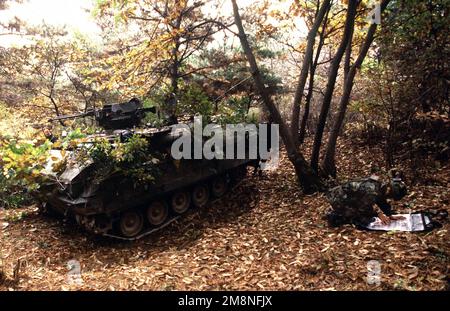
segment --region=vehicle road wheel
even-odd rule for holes
[[[190,204],[190,196],[188,192],[186,191],[180,191],[175,193],[174,193],[171,199],[171,207],[174,212],[178,214],[182,214],[183,213],[189,208]]]
[[[218,176],[220,177],[216,177],[212,182],[211,190],[213,195],[216,197],[220,197],[226,193],[228,188],[228,184],[226,178],[223,176]]]
[[[205,206],[209,199],[209,190],[207,186],[203,184],[202,184],[195,186],[192,193],[192,200],[195,207],[200,207]]]
[[[147,210],[147,218],[150,224],[154,226],[158,226],[164,223],[168,216],[168,208],[167,204],[163,201],[155,201],[150,204],[150,205]]]
[[[142,231],[144,224],[144,220],[141,212],[139,211],[129,211],[124,213],[123,213],[120,219],[120,230],[122,234],[126,237],[133,237],[137,235]]]

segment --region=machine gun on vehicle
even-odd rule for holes
[[[143,108],[141,102],[136,98],[134,98],[129,101],[124,103],[112,104],[105,105],[100,109],[89,109],[85,112],[71,115],[63,115],[49,119],[49,122],[68,120],[82,117],[93,116],[100,126],[106,129],[119,129],[130,128],[138,125],[145,116],[146,111],[156,113],[155,107],[147,108]]]
[[[88,135],[74,144],[69,144],[65,150],[59,150],[58,144],[53,144],[48,163],[42,173],[46,181],[36,193],[36,197],[44,210],[55,212],[74,219],[82,227],[94,233],[125,240],[134,240],[161,229],[180,217],[192,207],[201,207],[206,205],[210,199],[221,197],[240,182],[245,176],[248,166],[256,166],[260,159],[251,157],[250,134],[244,134],[244,158],[206,159],[187,158],[177,159],[172,155],[173,143],[183,135],[194,144],[190,125],[180,126],[170,125],[158,127],[146,126],[139,126],[147,111],[155,111],[155,108],[143,108],[139,100],[133,99],[126,103],[107,105],[100,109],[93,109],[76,115],[60,116],[51,120],[65,120],[92,115],[105,130]],[[231,136],[225,131],[224,139],[237,144],[234,132]],[[207,138],[202,136],[201,140],[202,148],[207,142]],[[52,139],[51,131],[46,138]],[[131,142],[131,136],[138,139]],[[109,143],[108,149],[102,148]],[[127,152],[128,157],[122,156]]]

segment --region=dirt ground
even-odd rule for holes
[[[34,206],[2,211],[0,222],[3,226],[0,247],[3,266],[1,290],[393,290],[397,289],[418,290],[448,290],[450,270],[449,234],[450,226],[448,220],[439,228],[427,233],[377,232],[360,231],[349,225],[338,228],[328,228],[322,217],[328,207],[323,194],[303,196],[298,188],[293,170],[283,156],[280,168],[261,177],[251,176],[233,191],[217,202],[202,209],[194,210],[156,234],[134,242],[122,242],[90,235],[71,223],[41,215]],[[449,169],[449,165],[430,169],[422,183],[411,187],[408,196],[393,206],[398,212],[428,209],[445,209],[450,212],[449,195],[450,184]],[[382,166],[380,151],[375,148],[353,146],[344,142],[340,146],[338,168],[342,179],[368,175],[371,166],[377,163]],[[368,263],[376,259],[380,265],[380,284],[367,283]],[[72,259],[80,263],[80,279],[72,278],[67,265]]]

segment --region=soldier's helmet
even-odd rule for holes
[[[404,182],[399,178],[393,178],[390,183],[390,185],[392,192],[392,198],[397,201],[397,200],[401,200],[407,193],[407,188]]]

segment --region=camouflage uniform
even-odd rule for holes
[[[330,189],[327,194],[327,198],[331,205],[333,210],[328,216],[338,220],[339,224],[348,223],[353,223],[365,226],[372,221],[372,218],[378,215],[373,206],[374,204],[378,205],[383,212],[388,216],[391,215],[391,207],[386,200],[385,190],[386,188],[382,182],[375,176],[371,176],[371,177],[359,180],[348,182],[340,186]]]

